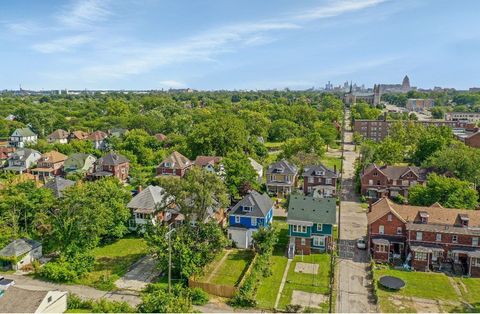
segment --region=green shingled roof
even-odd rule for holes
[[[336,198],[318,198],[296,194],[292,194],[290,197],[289,202],[287,219],[290,220],[303,221],[315,223],[330,224],[336,224]]]

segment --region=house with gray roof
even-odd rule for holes
[[[9,155],[8,160],[8,166],[4,168],[5,171],[9,171],[18,173],[22,173],[27,172],[27,170],[33,167],[41,157],[41,153],[33,149],[23,148],[24,149],[19,149]]]
[[[142,230],[148,224],[152,224],[154,225],[158,223],[168,222],[177,217],[171,217],[178,213],[176,210],[170,210],[169,205],[174,203],[171,198],[167,198],[165,190],[161,187],[151,185],[144,189],[139,186],[139,193],[133,197],[127,205],[128,208],[132,210],[132,218],[129,222],[129,228],[136,231],[139,226]]]
[[[4,291],[0,291],[0,311],[3,313],[64,313],[67,309],[67,298],[68,294],[66,291],[48,290],[37,290],[39,289],[29,290],[23,287],[21,288],[13,286]]]
[[[294,254],[300,254],[309,255],[312,251],[321,252],[329,249],[329,245],[333,240],[333,230],[336,223],[336,198],[318,198],[295,193],[290,196],[287,217],[289,241],[289,247],[288,252],[289,258],[293,258]]]
[[[255,191],[251,191],[245,196],[230,210],[229,217],[228,237],[240,248],[247,248],[251,246],[253,233],[257,231],[261,227],[267,227],[271,224],[273,216],[273,200],[266,194],[261,194]]]
[[[338,176],[335,166],[333,170],[328,168],[322,164],[315,165],[305,166],[302,176],[303,178],[303,190],[306,195],[312,195],[314,194],[320,197],[331,197],[336,195],[336,183]]]
[[[17,239],[11,242],[6,246],[0,250],[0,269],[11,269],[15,270],[20,269],[24,266],[30,264],[35,260],[40,258],[42,255],[42,244],[34,240],[24,238],[22,239]],[[13,257],[12,261],[8,260],[8,259]]]
[[[27,128],[19,128],[17,129],[11,134],[9,144],[14,147],[21,148],[22,148],[28,145],[33,145],[37,143],[38,137],[30,128],[26,127]]]
[[[44,186],[42,187],[45,188],[50,189],[56,198],[62,197],[62,192],[66,189],[76,184],[75,183],[74,181],[65,179],[61,177],[57,176],[46,182]]]
[[[115,152],[111,152],[106,155],[98,159],[95,163],[95,171],[92,175],[93,178],[99,178],[103,177],[112,176],[118,178],[120,181],[125,182],[127,181],[129,172],[129,160],[124,156]]]
[[[296,166],[289,162],[285,160],[281,160],[269,166],[266,172],[266,185],[268,193],[273,193],[280,196],[284,196],[293,192],[296,184],[298,170]]]

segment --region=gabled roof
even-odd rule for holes
[[[293,194],[290,196],[288,209],[287,220],[302,221],[323,224],[336,224],[336,198],[316,198],[297,194]]]
[[[82,131],[74,131],[70,133],[70,137],[76,139],[83,140],[88,138],[89,136],[90,135],[86,132]]]
[[[270,197],[266,194],[261,194],[256,191],[252,191],[245,196],[232,208],[231,213],[233,215],[240,215],[256,217],[265,217],[269,211],[273,206],[273,202]],[[249,212],[243,210],[243,207],[251,207],[253,211]]]
[[[12,153],[16,150],[15,149],[14,147],[0,147],[0,160],[7,159],[11,153]]]
[[[135,209],[144,209],[155,210],[158,205],[162,203],[165,197],[165,190],[158,186],[153,186],[151,185],[146,188],[140,192],[134,197],[130,201],[127,205],[128,208]]]
[[[317,165],[315,165],[305,166],[304,169],[303,176],[317,176],[316,173],[317,171],[324,172],[324,176],[323,174],[322,177],[331,178],[338,178],[338,175],[332,170],[321,164]]]
[[[75,182],[70,180],[64,179],[61,177],[57,176],[47,182],[44,186],[44,188],[47,188],[51,190],[57,198],[62,196],[62,191],[76,184],[75,183]]]
[[[189,159],[178,152],[174,150],[167,158],[163,160],[160,166],[167,162],[171,163],[173,168],[176,169],[183,169],[191,165],[192,163]]]
[[[94,132],[93,132],[88,135],[88,139],[94,141],[99,141],[103,140],[109,136],[104,132],[102,131],[96,131]]]
[[[165,141],[167,138],[167,136],[161,133],[158,133],[153,136],[159,141]]]
[[[446,225],[455,226],[458,222],[457,220],[460,215],[467,215],[469,219],[469,227],[480,227],[480,211],[474,210],[444,208],[436,204],[429,206],[417,206],[396,204],[387,198],[381,198],[372,205],[371,211],[367,214],[368,222],[370,224],[382,217],[390,211],[403,221],[408,223],[415,222],[419,222],[420,216],[419,212],[424,212],[428,214],[428,224],[435,225]]]
[[[37,161],[40,162],[50,162],[55,163],[64,161],[69,158],[68,157],[68,156],[56,151],[51,151],[41,155],[41,158]]]
[[[370,172],[375,169],[386,176],[388,179],[395,180],[401,180],[407,173],[411,172],[415,174],[420,180],[426,180],[427,173],[427,169],[422,168],[414,166],[392,166],[388,165],[380,167],[373,163],[366,167],[363,174],[371,173]]]
[[[285,160],[282,160],[270,165],[267,170],[267,174],[275,173],[290,174],[297,174],[297,167],[294,165]],[[277,171],[281,169],[282,170],[281,172]]]
[[[36,135],[31,129],[27,127],[28,128],[17,128],[14,132],[14,134],[19,134],[17,135],[25,137],[30,136],[36,136]]]
[[[49,135],[46,137],[51,140],[67,139],[69,135],[70,134],[66,131],[62,129],[57,129]]]
[[[17,257],[29,252],[34,249],[42,245],[38,242],[34,240],[28,239],[16,239],[0,250],[0,256],[5,257],[9,257],[13,256]]]
[[[35,313],[50,291],[29,290],[13,286],[5,290],[3,295],[0,299],[0,310],[4,313]]]
[[[204,167],[210,164],[212,166],[219,163],[222,159],[222,157],[216,156],[197,156],[197,157],[194,162],[195,165],[202,167]]]
[[[9,159],[12,159],[24,161],[28,159],[32,154],[36,154],[40,155],[41,154],[37,151],[32,149],[25,148],[23,149],[19,149],[10,155]]]
[[[125,156],[118,154],[114,152],[111,152],[97,160],[97,163],[103,165],[110,165],[112,166],[119,165],[124,163],[128,163],[129,161]]]

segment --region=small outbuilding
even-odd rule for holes
[[[16,239],[0,250],[0,269],[10,269],[17,270],[21,268],[26,265],[30,264],[34,261],[42,257],[42,244],[34,240],[28,239],[22,238],[24,239]]]

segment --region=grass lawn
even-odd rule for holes
[[[457,282],[461,292],[464,299],[471,304],[478,304],[479,307],[480,305],[480,278],[458,278],[459,277],[455,278],[456,283]],[[466,289],[466,292],[463,287],[463,285]]]
[[[279,308],[283,309],[292,302],[292,296],[293,290],[298,290],[313,293],[323,294],[323,295],[327,296],[329,292],[329,285],[330,255],[326,253],[321,254],[315,254],[300,256],[302,255],[296,255],[290,266],[287,277],[287,280],[280,299]],[[295,272],[295,267],[297,262],[314,263],[319,265],[318,273],[314,275],[312,274],[299,273]],[[326,309],[318,309],[323,311]],[[325,306],[329,306],[326,303]]]
[[[227,258],[213,276],[210,281],[210,283],[234,286],[238,284],[242,278],[244,273],[247,269],[254,255],[251,250],[233,250],[228,256]],[[204,275],[208,277],[208,273]]]
[[[268,277],[262,277],[257,291],[256,298],[259,308],[266,309],[273,309],[275,304],[276,298],[281,282],[286,265],[288,260],[285,254],[286,247],[288,242],[288,226],[284,217],[274,217],[273,225],[279,230],[279,239],[272,257],[271,258],[271,265],[272,275]]]
[[[340,157],[324,156],[321,160],[322,163],[327,167],[332,169],[332,171],[335,165],[338,173],[339,170],[340,172],[341,161]]]
[[[126,273],[130,266],[142,257],[147,254],[147,245],[143,238],[124,238],[110,244],[100,247],[95,248],[93,251],[95,258],[94,270],[75,282],[77,284],[79,284],[91,286],[101,290],[110,290],[115,289],[114,282]]]
[[[280,149],[280,147],[285,143],[283,142],[265,142],[265,144],[264,144],[267,149],[271,150]]]

